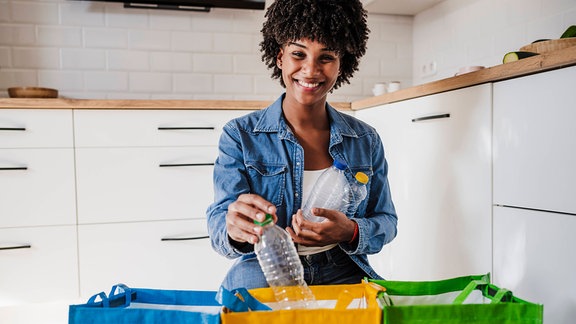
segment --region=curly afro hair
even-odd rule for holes
[[[291,41],[302,39],[308,39],[319,42],[336,51],[341,57],[340,73],[332,89],[336,89],[344,83],[350,83],[349,79],[353,76],[354,72],[358,70],[359,60],[365,53],[369,30],[366,23],[367,13],[359,0],[275,0],[268,8],[265,15],[266,20],[262,28],[263,40],[260,44],[262,55],[262,60],[272,72],[272,79],[279,79],[282,86],[286,86],[282,78],[282,72],[276,63],[278,53],[283,45]]]

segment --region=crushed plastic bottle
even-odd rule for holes
[[[256,254],[261,268],[269,285],[272,289],[280,309],[315,308],[315,298],[313,293],[304,280],[304,270],[295,246],[289,234],[285,230],[273,223],[272,215],[268,214],[263,222],[254,221],[255,224],[263,227],[263,232],[254,248]]]
[[[366,186],[369,180],[369,176],[362,172],[357,172],[355,175],[355,180],[350,186],[350,192],[348,200],[346,205],[348,206],[348,212],[351,216],[355,214],[361,202],[366,198],[367,194],[367,190]]]
[[[350,192],[350,186],[343,171],[348,167],[345,162],[338,160],[334,160],[333,165],[321,174],[312,188],[309,196],[302,208],[303,215],[306,220],[317,222],[322,222],[325,218],[316,216],[312,213],[312,208],[322,208],[342,211],[346,213],[348,209],[348,203]]]

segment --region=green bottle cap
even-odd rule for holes
[[[261,222],[260,222],[256,220],[252,221],[255,222],[253,223],[260,226],[264,226],[268,224],[273,222],[273,218],[271,214],[266,214],[265,220]]]

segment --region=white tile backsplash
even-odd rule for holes
[[[82,47],[82,32],[81,28],[75,27],[47,26],[37,26],[37,45],[51,47]]]
[[[128,37],[129,31],[124,29],[116,28],[83,28],[84,43],[85,47],[90,48],[97,48],[120,49],[128,47]]]
[[[7,45],[11,46],[24,45],[31,45],[35,44],[36,40],[36,34],[35,27],[30,25],[7,25],[0,25],[0,45]]]
[[[559,38],[566,28],[571,25],[576,25],[576,0],[447,0],[417,15],[414,19],[413,48],[413,73],[412,77],[414,84],[420,84],[452,76],[462,67],[476,65],[489,67],[502,64],[502,58],[507,52],[515,51],[537,39],[550,39]],[[436,74],[427,76],[423,75],[422,66],[436,61],[438,69]]]
[[[213,9],[210,13],[141,9],[125,9],[121,3],[59,0],[0,0],[0,97],[7,97],[5,89],[12,86],[30,86],[39,85],[58,88],[63,96],[77,98],[143,99],[147,98],[192,99],[230,99],[275,100],[283,91],[279,82],[270,78],[270,72],[262,61],[259,47],[264,11],[225,9]],[[412,60],[413,17],[389,15],[368,15],[368,21],[371,31],[368,49],[352,82],[331,94],[329,101],[348,101],[372,95],[371,90],[374,82],[401,79],[404,87],[411,83],[412,65],[405,62]]]
[[[104,50],[98,49],[88,49],[74,48],[72,49],[66,48],[61,49],[62,65],[63,70],[106,70],[106,54]]]
[[[79,72],[56,70],[49,70],[45,69],[38,72],[38,85],[44,87],[50,87],[58,89],[67,89],[64,91],[80,91],[84,89],[84,72]]]
[[[149,52],[147,51],[114,50],[110,50],[107,55],[108,59],[108,70],[125,71],[150,71],[150,65]]]
[[[150,67],[151,71],[183,72],[189,72],[193,70],[192,64],[193,60],[192,58],[192,54],[188,53],[175,52],[150,52]]]
[[[201,32],[171,32],[171,42],[172,44],[171,49],[175,51],[180,51],[194,53],[206,53],[213,52],[213,34],[209,33]]]
[[[59,23],[59,4],[39,1],[14,0],[7,3],[11,6],[11,21],[19,23],[46,24],[51,24],[55,25]]]
[[[60,69],[60,52],[59,48],[49,47],[16,47],[12,49],[12,66],[16,68],[29,68],[41,70],[44,69]]]
[[[131,72],[129,75],[129,87],[130,91],[138,93],[166,93],[171,92],[172,88],[172,76],[170,73],[138,72]]]
[[[92,72],[85,72],[84,75],[86,88],[89,91],[93,91],[128,92],[128,72],[101,71],[94,71]]]
[[[233,60],[234,56],[231,54],[217,54],[202,53],[198,54],[193,54],[193,72],[210,73],[218,74],[221,73],[227,73],[229,74],[233,72]]]

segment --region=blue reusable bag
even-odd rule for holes
[[[70,305],[68,324],[84,324],[97,323],[101,324],[112,323],[116,324],[129,323],[187,323],[220,324],[220,316],[221,306],[216,300],[216,291],[163,290],[155,289],[130,288],[122,284],[113,286],[108,296],[102,292],[91,297],[86,304]]]

